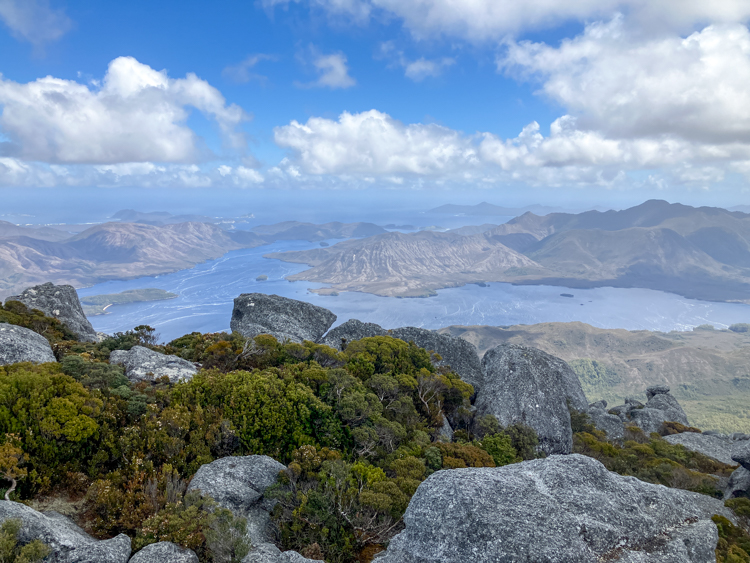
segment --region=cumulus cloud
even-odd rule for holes
[[[391,61],[390,67],[403,67],[406,76],[416,82],[419,82],[429,77],[437,77],[441,75],[445,69],[455,64],[455,59],[447,57],[436,59],[427,59],[424,57],[414,60],[409,60],[405,55],[403,51],[397,49],[392,41],[381,43],[380,47],[379,58],[384,58]]]
[[[72,23],[63,10],[51,8],[48,0],[0,0],[0,19],[10,30],[14,37],[27,41],[38,47],[58,39],[71,28]]]
[[[278,58],[274,55],[260,53],[250,55],[244,59],[241,63],[225,67],[222,73],[223,76],[237,83],[246,83],[252,80],[257,80],[263,82],[267,80],[266,76],[252,72],[252,69],[259,63],[263,61],[276,61]]]
[[[337,121],[314,117],[303,124],[296,121],[274,129],[274,138],[277,145],[291,150],[297,163],[303,171],[309,174],[362,174],[379,176],[402,174],[430,175],[460,172],[474,165],[477,159],[475,149],[469,140],[459,132],[434,124],[414,124],[406,125],[377,110],[353,114],[344,111]]]
[[[541,43],[509,42],[507,52],[498,62],[499,69],[523,78],[535,78],[542,81],[541,91],[576,115],[581,128],[599,131],[609,136],[629,138],[674,135],[695,141],[711,143],[750,141],[750,92],[746,86],[750,81],[750,31],[743,24],[712,25],[685,38],[677,36],[641,40],[627,31],[622,16],[609,22],[589,25],[583,34],[554,47]]]
[[[546,0],[425,0],[307,0],[308,5],[335,15],[347,15],[358,21],[365,21],[372,12],[379,11],[402,20],[405,26],[418,38],[439,35],[462,38],[473,42],[495,40],[533,30],[552,28],[570,21],[587,21],[610,18],[617,12],[627,13],[639,31],[662,32],[666,30],[681,32],[691,31],[693,26],[711,23],[732,23],[745,22],[750,16],[750,4],[745,0],[723,0],[719,3],[702,0],[570,0],[565,2]],[[304,0],[263,0],[266,7],[285,6],[292,2],[298,3]]]
[[[349,75],[349,71],[347,63],[347,57],[341,52],[326,54],[320,53],[316,48],[311,46],[310,49],[311,59],[310,64],[314,67],[319,77],[314,81],[306,83],[295,83],[299,87],[307,88],[316,87],[323,87],[333,89],[345,89],[356,85],[356,80]]]
[[[228,105],[219,91],[192,73],[181,79],[170,78],[165,71],[157,71],[131,57],[119,57],[111,62],[100,89],[50,76],[24,84],[0,78],[0,131],[11,141],[2,145],[6,155],[28,160],[56,163],[88,163],[103,164],[145,162],[193,162],[202,157],[201,141],[186,124],[190,107],[198,110],[217,124],[226,145],[235,149],[244,149],[245,137],[236,128],[247,116],[237,105]]]

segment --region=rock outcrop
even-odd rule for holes
[[[176,545],[170,542],[158,542],[147,546],[136,553],[129,561],[129,563],[199,563],[199,559],[194,551]]]
[[[710,516],[720,514],[734,521],[734,517],[719,500],[695,493],[645,483],[633,477],[624,477],[608,471],[600,462],[582,455],[575,454],[513,464],[499,468],[475,468],[437,471],[420,485],[404,515],[405,529],[391,541],[387,551],[375,559],[375,563],[492,563],[503,562],[594,563],[602,561],[665,563],[714,563],[718,534]]]
[[[367,337],[382,336],[387,334],[387,331],[380,326],[374,323],[367,323],[354,319],[350,319],[337,327],[333,328],[324,336],[320,342],[332,348],[343,351],[348,344],[354,341]]]
[[[306,558],[294,551],[281,552],[273,543],[264,543],[251,550],[251,552],[243,559],[242,563],[324,563],[323,561],[317,560],[313,560]]]
[[[268,295],[260,293],[241,294],[235,300],[230,324],[231,329],[247,337],[254,337],[260,334],[270,334],[280,341],[287,340],[300,343],[306,339],[317,343],[336,320],[336,315],[326,309],[308,303],[274,295]]]
[[[725,493],[725,498],[730,498],[747,495],[750,491],[750,441],[743,441],[733,452],[731,457],[734,463],[740,463],[740,467],[731,474]]]
[[[110,363],[121,365],[125,368],[125,376],[134,381],[145,380],[151,381],[166,376],[172,383],[192,378],[198,371],[194,364],[175,355],[166,355],[141,346],[135,346],[128,351],[118,350],[112,351],[110,355]]]
[[[607,401],[599,401],[589,405],[588,413],[594,425],[600,430],[604,431],[610,441],[621,440],[624,436],[625,427],[623,422],[618,416],[608,413],[606,409]]]
[[[693,432],[684,432],[682,433],[664,436],[664,440],[672,444],[679,444],[692,451],[700,453],[722,463],[735,466],[738,462],[732,459],[733,452],[737,449],[737,445],[730,439],[717,436]]]
[[[664,385],[657,385],[647,388],[646,393],[648,400],[645,405],[632,398],[627,398],[625,404],[611,408],[609,412],[618,415],[624,423],[632,423],[638,426],[647,434],[659,431],[664,422],[677,422],[683,425],[688,426],[687,416],[675,397],[671,395],[670,388]]]
[[[77,292],[71,285],[55,285],[50,282],[25,289],[20,295],[9,297],[6,302],[12,300],[21,302],[31,309],[38,309],[48,316],[59,320],[82,341],[97,342],[96,332],[84,314]]]
[[[34,510],[22,504],[11,501],[0,501],[0,522],[10,519],[19,519],[22,524],[18,537],[21,545],[39,539],[51,549],[51,554],[45,559],[45,563],[127,563],[131,554],[131,539],[121,534],[112,539],[97,541],[65,517],[56,513],[47,515]]]
[[[526,424],[535,430],[539,438],[541,449],[548,454],[566,454],[572,451],[572,432],[568,404],[579,411],[586,411],[588,407],[586,399],[577,376],[564,361],[539,350],[517,345],[500,345],[486,353],[482,361],[484,380],[478,393],[475,405],[479,415],[493,414],[503,426],[519,423]]]
[[[26,328],[6,323],[0,323],[0,365],[7,365],[19,362],[29,362],[38,363],[55,362],[56,358],[48,341],[38,333]]]
[[[471,384],[476,390],[481,387],[483,377],[482,366],[476,349],[474,345],[463,339],[441,334],[431,330],[413,327],[403,327],[388,331],[389,335],[407,342],[413,341],[417,346],[436,353],[443,358],[435,363],[439,366],[448,366],[465,381]]]

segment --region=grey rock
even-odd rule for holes
[[[272,540],[269,511],[274,507],[274,502],[264,497],[265,490],[276,482],[279,472],[285,469],[284,465],[267,456],[253,455],[241,457],[225,457],[200,467],[188,487],[188,491],[200,490],[203,495],[212,497],[220,506],[229,510],[236,515],[247,519],[248,536],[253,546]]]
[[[734,517],[719,500],[695,493],[645,483],[633,477],[624,477],[608,471],[600,462],[582,455],[572,454],[514,464],[498,468],[475,468],[437,471],[419,486],[404,515],[405,529],[391,541],[386,552],[375,559],[375,563],[503,563],[507,562],[594,563],[605,560],[658,563],[707,563],[716,561],[714,551],[718,537],[711,516],[718,513],[736,522]]]
[[[606,410],[607,404],[608,404],[606,400],[600,400],[589,404],[589,409],[594,408]]]
[[[724,498],[727,499],[746,495],[750,490],[750,471],[744,467],[740,466],[731,474],[725,492]]]
[[[735,441],[739,441],[750,440],[750,434],[749,434],[738,432],[734,433],[730,436],[731,440]]]
[[[589,408],[588,413],[594,425],[600,430],[604,431],[606,434],[608,439],[612,441],[624,439],[624,424],[620,417],[615,415],[610,414],[603,408]]]
[[[326,309],[308,303],[274,295],[268,295],[260,293],[241,294],[235,300],[230,324],[231,329],[247,337],[254,337],[261,334],[270,334],[280,341],[302,342],[306,339],[317,343],[336,320],[336,315]]]
[[[140,550],[130,559],[129,563],[198,563],[199,559],[194,551],[176,545],[170,542],[158,542],[147,546]]]
[[[559,453],[570,453],[572,446],[572,434],[568,402],[577,410],[585,411],[589,408],[577,376],[564,361],[539,350],[522,346],[505,344],[490,350],[485,354],[482,363],[484,374],[484,382],[478,393],[475,405],[480,416],[487,414],[495,415],[502,426],[520,423],[530,426],[537,432],[541,450],[548,454]]]
[[[641,408],[644,408],[645,406],[643,403],[634,398],[630,397],[629,397],[625,399],[626,407],[630,410]]]
[[[166,355],[141,346],[135,346],[128,351],[118,350],[110,352],[110,364],[122,365],[125,369],[125,375],[131,380],[138,381],[142,380],[151,381],[166,376],[174,383],[180,381],[190,379],[197,373],[198,369],[190,362],[174,355]]]
[[[264,543],[252,549],[250,553],[242,560],[242,563],[324,563],[323,561],[317,560],[313,560],[306,558],[294,551],[281,552],[273,543]]]
[[[97,541],[64,517],[56,513],[50,516],[41,513],[22,504],[10,501],[0,501],[0,522],[13,518],[18,519],[23,523],[19,533],[19,543],[25,544],[37,539],[49,546],[52,552],[45,560],[46,563],[125,563],[129,560],[131,552],[131,539],[121,534],[112,539]]]
[[[20,362],[30,362],[37,363],[56,362],[52,349],[48,341],[38,333],[26,328],[6,323],[0,323],[0,365],[7,365]]]
[[[84,313],[76,290],[71,285],[55,285],[50,282],[25,289],[20,295],[7,298],[6,302],[12,300],[21,302],[31,309],[38,309],[48,316],[58,319],[82,341],[97,342],[97,335]]]
[[[365,323],[355,319],[351,319],[336,327],[330,330],[323,338],[320,343],[324,344],[335,349],[343,351],[348,344],[366,337],[382,336],[387,334],[387,331],[375,323]]]
[[[742,444],[738,444],[733,453],[731,457],[733,461],[739,464],[746,469],[750,470],[750,443],[744,443]]]
[[[610,413],[618,416],[623,415],[627,415],[627,413],[631,410],[628,405],[618,405],[616,406],[611,408],[608,412]]]
[[[389,335],[407,342],[413,341],[416,346],[435,352],[443,358],[435,364],[439,366],[448,366],[464,380],[473,386],[477,390],[482,386],[483,372],[481,363],[475,346],[463,339],[447,335],[443,335],[431,330],[413,327],[403,327],[388,331]]]
[[[684,411],[675,397],[668,393],[661,393],[651,396],[645,407],[662,411],[664,414],[664,421],[673,421],[688,426],[688,419]]]
[[[658,433],[664,421],[666,420],[664,411],[647,407],[643,409],[634,409],[628,413],[631,421],[643,430],[648,435],[654,432]]]
[[[670,388],[665,385],[656,385],[646,388],[647,401],[651,399],[655,396],[661,394],[666,394],[670,393]]]
[[[438,433],[437,440],[443,442],[449,443],[453,441],[454,432],[449,422],[445,416],[443,416],[443,423]]]
[[[732,452],[736,449],[736,445],[730,440],[712,435],[690,432],[686,432],[677,434],[664,436],[664,440],[672,444],[679,444],[692,451],[700,453],[717,461],[730,465],[735,465],[737,462],[732,459]]]

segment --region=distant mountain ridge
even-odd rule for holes
[[[539,205],[532,205],[520,208],[498,206],[487,202],[482,202],[475,205],[466,205],[448,204],[437,207],[428,211],[430,213],[441,213],[457,215],[480,216],[513,216],[520,215],[527,212],[533,212],[539,214],[544,214],[562,211],[560,207],[551,207]]]
[[[494,281],[521,284],[539,284],[581,288],[608,286],[651,288],[703,300],[750,302],[750,214],[709,207],[696,208],[651,199],[638,206],[621,211],[590,211],[578,214],[554,213],[544,216],[526,213],[490,230],[458,239],[426,238],[414,233],[393,237],[378,236],[337,245],[321,250],[273,254],[273,258],[309,264],[312,268],[291,278],[331,284],[331,291],[365,291],[382,295],[416,296],[429,294],[437,289],[470,283]],[[485,260],[489,255],[503,255],[506,259],[495,262]],[[417,250],[432,259],[427,262],[418,260]],[[448,253],[442,248],[449,239],[454,246]],[[433,233],[455,238],[457,233]]]

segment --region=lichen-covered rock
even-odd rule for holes
[[[616,414],[625,423],[632,423],[638,426],[647,434],[654,432],[659,432],[664,422],[676,422],[688,426],[688,419],[676,398],[670,394],[670,388],[664,385],[650,386],[646,392],[648,400],[645,405],[633,398],[627,398],[625,404],[616,406],[608,411],[612,414]]]
[[[692,451],[700,453],[717,461],[730,465],[736,465],[738,462],[732,459],[732,454],[737,448],[736,444],[727,438],[693,432],[684,432],[676,434],[664,436],[664,440],[672,444],[679,444]]]
[[[336,315],[326,309],[308,303],[274,295],[268,295],[260,293],[241,294],[235,300],[230,324],[231,329],[247,337],[254,337],[261,334],[270,334],[280,341],[302,342],[306,339],[317,343],[336,320]]]
[[[194,551],[179,546],[170,542],[157,542],[149,545],[140,550],[130,559],[129,563],[198,563],[199,559]]]
[[[322,339],[320,343],[324,344],[332,348],[343,351],[348,344],[366,337],[383,336],[388,332],[380,326],[374,323],[368,323],[362,322],[356,319],[351,319],[336,327],[330,330]]]
[[[717,513],[736,521],[721,501],[699,494],[646,483],[632,477],[624,477],[608,471],[599,461],[574,453],[568,456],[557,456],[494,468],[474,468],[437,471],[419,486],[404,515],[405,529],[391,541],[386,552],[375,559],[375,563],[497,563],[501,562],[596,563],[600,561],[621,561],[658,563],[714,563],[718,533],[710,517]]]
[[[166,376],[172,383],[192,378],[199,371],[191,362],[174,355],[166,355],[141,346],[135,346],[128,351],[118,350],[112,351],[110,355],[110,363],[121,365],[125,368],[125,376],[134,381],[145,380],[154,380]]]
[[[433,351],[443,358],[435,363],[439,366],[448,366],[465,381],[472,385],[477,390],[481,387],[483,377],[482,366],[475,346],[469,342],[460,338],[444,335],[431,330],[413,327],[403,327],[387,331],[389,335],[407,342],[413,341],[416,346]]]
[[[725,499],[744,496],[750,491],[750,471],[741,465],[731,474],[726,488],[724,497]]]
[[[688,425],[688,419],[684,411],[675,397],[668,392],[653,395],[648,401],[644,407],[657,410],[664,412],[664,421],[669,421],[678,422],[686,426]]]
[[[666,420],[664,412],[660,410],[649,408],[644,408],[642,409],[632,409],[628,414],[630,421],[639,427],[648,435],[654,432],[659,432],[662,425]]]
[[[76,291],[71,285],[55,285],[50,282],[25,289],[20,295],[7,298],[6,302],[12,300],[21,302],[31,309],[38,309],[48,316],[59,320],[82,341],[97,342],[97,334],[85,315]]]
[[[29,362],[38,363],[55,362],[56,360],[49,342],[43,337],[30,329],[6,323],[0,323],[0,365],[7,365],[20,362]]]
[[[739,464],[746,469],[750,470],[750,443],[746,442],[738,444],[738,445],[733,452],[731,457],[733,461]]]
[[[22,504],[10,501],[0,501],[0,522],[10,519],[18,519],[23,523],[19,532],[19,542],[24,545],[38,538],[51,549],[51,554],[45,559],[45,563],[125,563],[129,560],[131,552],[131,539],[122,534],[108,540],[97,541],[65,518],[57,514],[49,516],[34,510]]]
[[[670,393],[670,388],[665,385],[655,385],[647,388],[646,391],[647,400],[651,399],[655,396],[661,394],[666,394]]]
[[[317,560],[313,560],[306,558],[294,551],[281,552],[273,543],[264,543],[252,549],[248,555],[242,561],[242,563],[324,563],[323,561]]]
[[[595,407],[589,407],[588,413],[594,425],[600,430],[604,431],[610,441],[621,440],[624,436],[624,432],[625,428],[624,423],[619,416],[613,415],[608,413],[605,408],[600,406],[602,402],[606,407],[606,402],[603,401],[598,403],[594,403]]]
[[[220,506],[229,510],[236,515],[247,519],[248,537],[253,545],[272,541],[272,535],[269,528],[270,520],[269,512],[273,509],[274,502],[264,497],[266,489],[276,483],[280,471],[285,469],[284,465],[267,456],[252,455],[248,456],[227,457],[216,460],[199,468],[188,487],[188,491],[199,490],[202,494],[213,498]]]
[[[586,412],[588,405],[577,376],[565,362],[540,350],[512,344],[504,344],[488,351],[482,361],[484,379],[475,403],[479,416],[489,414],[496,416],[501,425],[506,426],[516,423],[523,423],[534,429],[539,437],[540,447],[547,454],[570,453],[572,446],[572,431],[568,406]]]

